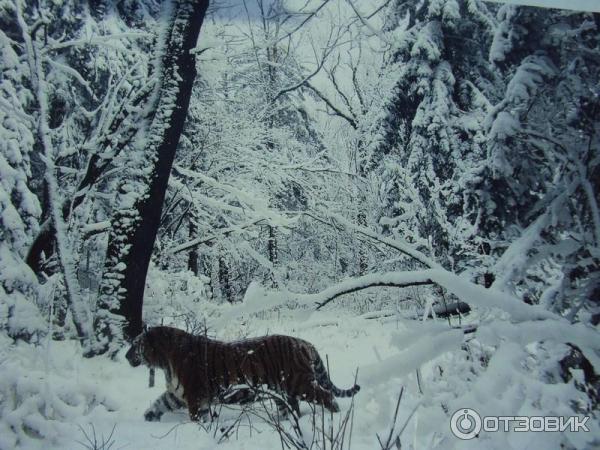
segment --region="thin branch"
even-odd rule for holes
[[[118,33],[102,36],[93,36],[89,38],[79,39],[61,42],[57,42],[50,44],[47,50],[58,50],[70,47],[84,47],[92,45],[96,45],[97,46],[105,44],[111,40],[122,40],[126,38],[131,39],[140,39],[152,37],[154,36],[150,33],[144,32],[130,32],[126,33]]]
[[[369,23],[367,18],[362,15],[358,10],[352,1],[353,0],[346,0],[353,10],[355,14],[361,22],[367,29],[371,31],[372,34],[376,36],[382,41],[387,44],[392,44],[382,33],[381,31],[376,29],[373,25]]]
[[[350,66],[352,73],[352,80],[355,92],[360,104],[362,113],[365,114],[367,110],[365,101],[362,94],[361,89],[359,85],[357,74],[358,69],[362,55],[362,46],[359,40],[358,46],[359,50],[358,56],[358,60],[355,65],[352,56],[349,51],[350,61]]]
[[[278,39],[275,43],[276,44],[290,37],[299,30],[314,17],[318,14],[318,12],[331,0],[324,0],[321,5],[311,12],[306,14],[306,18],[295,28]]]
[[[375,280],[358,285],[349,285],[345,287],[338,288],[335,293],[330,294],[322,301],[317,303],[317,310],[319,310],[326,305],[340,296],[345,295],[373,287],[391,287],[402,288],[414,286],[431,285],[435,282],[429,279],[426,279],[421,281],[411,281],[402,283],[400,282]]]
[[[16,116],[23,121],[27,122],[31,127],[34,121],[33,118],[21,111],[16,109],[11,103],[7,101],[2,97],[0,97],[0,106],[7,114],[9,116],[15,115]]]
[[[335,75],[339,64],[340,55],[338,53],[338,59],[334,67],[330,70],[325,70],[329,77],[335,89],[340,96],[343,102],[350,113],[355,119],[356,115],[349,99],[346,95],[341,88],[338,83]]]
[[[331,30],[328,39],[327,43],[320,59],[316,56],[316,51],[313,46],[313,50],[315,51],[315,56],[317,59],[317,65],[316,69],[299,82],[285,88],[281,90],[276,94],[272,100],[273,103],[283,95],[298,89],[301,87],[306,85],[310,79],[311,79],[319,73],[323,67],[327,59],[332,52],[336,47],[338,43],[340,38],[339,34],[333,39],[333,30]]]
[[[593,188],[586,174],[586,170],[581,162],[577,160],[576,164],[578,169],[581,185],[585,193],[588,202],[593,224],[595,240],[596,240],[596,246],[600,246],[600,214],[596,196]]]
[[[404,390],[404,386],[402,386],[400,393],[399,393],[392,422],[387,440],[386,439],[385,445],[382,441],[377,433],[376,435],[382,450],[390,450],[392,446],[393,440],[392,442],[393,434],[396,425],[400,404],[403,396]]]
[[[337,228],[336,224],[352,232],[358,233],[371,239],[386,245],[416,260],[425,266],[431,268],[441,268],[441,266],[421,252],[414,248],[409,243],[398,241],[400,240],[381,236],[365,227],[353,224],[343,217],[334,213],[322,212],[328,220],[310,213],[306,212],[302,214],[327,225]]]
[[[267,220],[266,218],[261,218],[252,221],[243,225],[230,227],[223,229],[216,233],[206,238],[198,238],[183,244],[176,246],[170,248],[165,251],[166,254],[174,254],[197,247],[201,245],[225,236],[227,236],[235,232],[243,230],[259,224]]]
[[[376,15],[384,8],[391,3],[392,0],[386,0],[381,6],[376,9],[370,14],[366,16],[367,21]]]
[[[73,69],[73,68],[55,61],[50,58],[44,59],[53,66],[59,70],[71,76],[76,80],[82,85],[91,97],[95,100],[97,100],[96,96],[88,83],[77,70]]]
[[[313,173],[327,173],[344,175],[356,178],[361,181],[367,181],[358,174],[326,167],[306,167],[299,165],[294,166],[284,166],[280,168],[283,170],[300,170]]]
[[[306,305],[317,304],[319,309],[334,299],[344,294],[376,286],[406,287],[411,286],[436,284],[444,288],[467,304],[485,308],[498,308],[508,313],[514,322],[537,321],[552,319],[558,324],[564,319],[538,305],[530,305],[525,303],[520,299],[504,292],[478,285],[456,274],[440,268],[441,269],[427,269],[418,271],[375,273],[345,280],[320,292],[312,294],[297,294],[294,301]],[[591,338],[588,332],[579,329],[580,336],[569,335],[571,339]],[[560,330],[561,340],[565,335],[564,330]]]
[[[338,108],[323,94],[309,82],[304,85],[315,93],[329,108],[333,111],[335,115],[347,121],[353,129],[358,129],[358,125],[355,119],[351,117],[343,112]]]
[[[249,11],[247,5],[246,0],[243,0],[244,9],[246,13],[252,46],[259,71],[262,77],[263,72],[262,68],[258,54],[258,49],[254,35]]]
[[[32,40],[30,31],[23,16],[21,1],[17,1],[17,22],[20,27],[28,52],[32,52],[28,56],[35,82],[34,87],[34,92],[39,110],[39,126],[38,130],[43,150],[43,160],[45,164],[45,178],[48,188],[50,219],[56,234],[57,252],[59,262],[63,273],[68,305],[71,311],[78,338],[81,339],[84,349],[92,344],[93,337],[92,332],[91,313],[86,302],[82,298],[80,286],[76,274],[76,266],[68,241],[66,226],[61,210],[58,187],[58,182],[55,175],[55,151],[52,140],[50,127],[48,122],[49,110],[47,92],[46,75],[43,68],[40,43]]]

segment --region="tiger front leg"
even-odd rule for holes
[[[171,392],[166,391],[145,411],[144,415],[145,421],[159,421],[165,412],[172,411],[181,408],[185,406],[185,402],[184,402]]]
[[[188,399],[188,408],[190,420],[197,422],[205,423],[211,420],[211,416],[210,411],[209,402],[204,399]]]
[[[283,419],[289,418],[289,414],[294,414],[298,417],[300,417],[299,402],[296,396],[284,395],[280,398],[275,398],[275,402],[278,412],[278,416]]]

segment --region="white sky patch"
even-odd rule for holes
[[[596,12],[600,12],[600,0],[484,0],[490,2],[503,3],[539,7],[563,9],[578,11]]]

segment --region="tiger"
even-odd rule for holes
[[[199,335],[194,335],[173,327],[158,326],[150,328],[135,338],[126,354],[127,361],[134,367],[144,364],[149,367],[162,369],[165,375],[166,391],[143,413],[146,421],[160,421],[163,413],[187,407],[191,421],[206,421],[209,417],[210,405],[217,403],[228,404],[255,401],[256,388],[263,386],[269,391],[277,394],[275,402],[280,413],[285,415],[291,411],[299,415],[299,400],[321,405],[332,412],[339,412],[340,408],[334,397],[353,397],[361,388],[356,384],[349,389],[339,389],[331,381],[321,358],[312,344],[299,338],[283,335],[271,335],[232,342],[223,342]],[[246,386],[230,395],[232,388]]]

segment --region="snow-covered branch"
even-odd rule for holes
[[[114,40],[121,41],[124,39],[138,39],[151,38],[154,36],[150,33],[144,32],[129,32],[125,33],[115,33],[108,35],[99,35],[87,37],[80,39],[76,39],[59,42],[53,42],[48,46],[48,50],[59,50],[74,47],[83,47],[91,45],[105,45]]]
[[[370,14],[368,17],[361,13],[354,4],[352,0],[346,0],[349,5],[350,5],[356,16],[360,21],[373,35],[378,37],[381,41],[389,45],[393,44],[385,35],[381,30],[379,30],[373,25],[368,20],[375,15],[378,11],[377,9],[375,13]]]
[[[55,161],[56,157],[49,124],[48,88],[42,60],[42,43],[31,38],[31,32],[23,15],[21,2],[17,0],[17,17],[24,41],[29,52],[28,57],[35,75],[32,79],[35,80],[34,90],[39,111],[39,133],[43,148],[45,171],[44,176],[48,189],[50,215],[53,228],[56,234],[57,251],[67,293],[67,302],[71,311],[77,334],[86,350],[93,346],[93,337],[91,315],[87,304],[82,296],[72,251],[69,244],[69,238],[66,225],[63,218],[56,173]]]
[[[192,249],[201,245],[231,234],[240,232],[253,226],[259,225],[267,220],[265,219],[257,219],[247,223],[222,229],[218,233],[214,233],[207,237],[202,237],[194,239],[190,241],[167,249],[165,253],[173,254]]]
[[[303,214],[330,226],[340,226],[351,232],[355,232],[392,248],[416,260],[427,267],[432,268],[440,268],[440,265],[422,253],[411,246],[407,243],[394,239],[382,236],[375,232],[367,228],[352,223],[342,216],[336,213],[319,210],[320,217],[308,212]]]
[[[436,284],[444,288],[472,307],[489,308],[493,307],[505,311],[514,321],[518,322],[526,320],[552,319],[559,319],[559,317],[536,305],[529,305],[510,295],[493,289],[487,289],[480,285],[475,284],[457,275],[442,269],[428,269],[419,271],[376,273],[346,280],[315,294],[298,295],[298,301],[304,304],[316,304],[318,310],[342,295],[377,286],[404,287]]]
[[[320,5],[313,10],[309,12],[301,12],[305,17],[299,24],[290,31],[286,33],[278,39],[275,43],[276,44],[284,40],[290,38],[294,34],[301,29],[312,19],[328,4],[330,0],[323,0]],[[290,12],[290,16],[298,15],[298,13]]]
[[[356,278],[350,279],[330,287],[316,294],[307,295],[302,297],[304,303],[312,302],[316,303],[318,309],[320,309],[332,301],[341,296],[349,294],[372,287],[389,287],[404,288],[413,286],[430,285],[434,283],[427,275],[421,272],[408,272],[404,273],[371,274]]]
[[[252,214],[260,221],[264,220],[278,226],[290,226],[294,223],[296,219],[286,217],[274,209],[270,208],[265,199],[251,195],[229,184],[221,182],[209,176],[202,173],[189,170],[175,164],[174,170],[179,174],[194,180],[198,183],[203,183],[214,188],[225,192],[247,207],[245,209],[238,206],[234,206],[221,202],[216,199],[207,197],[200,194],[193,194],[199,198],[203,198],[203,201],[211,203],[213,207],[219,205],[232,211],[243,212],[245,215]]]

